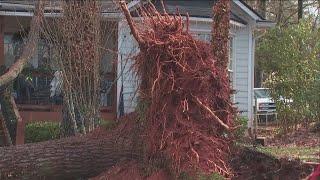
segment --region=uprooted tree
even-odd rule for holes
[[[225,48],[222,54],[217,57],[213,55],[211,45],[195,39],[189,31],[188,25],[179,14],[172,16],[165,13],[161,14],[150,4],[144,7],[140,12],[143,26],[134,22],[124,2],[119,2],[127,20],[132,33],[138,43],[140,51],[134,60],[133,67],[139,79],[139,101],[136,113],[120,123],[116,128],[107,135],[88,135],[88,137],[78,137],[62,139],[55,141],[1,149],[0,158],[0,176],[7,178],[28,177],[32,178],[39,177],[87,177],[95,175],[101,170],[109,167],[121,159],[129,160],[139,156],[148,163],[157,161],[160,157],[169,163],[168,168],[176,175],[182,172],[186,172],[192,175],[199,172],[207,174],[215,172],[229,177],[232,173],[227,161],[229,149],[229,145],[232,140],[233,119],[235,110],[230,98],[231,91],[226,69],[227,57]],[[214,11],[223,11],[223,13],[230,13],[226,10],[214,9]],[[222,36],[224,44],[227,38]],[[221,1],[220,3],[229,3],[229,1]],[[226,48],[227,44],[221,47]],[[222,14],[217,12],[213,14]]]
[[[220,68],[219,63],[227,63],[226,59],[220,60],[213,56],[210,45],[204,42],[196,40],[193,37],[185,27],[181,16],[172,17],[165,13],[162,15],[157,12],[153,6],[148,7],[142,12],[143,20],[143,29],[139,29],[138,25],[135,25],[129,13],[124,7],[124,3],[122,3],[122,7],[133,35],[139,44],[140,52],[135,59],[133,66],[140,80],[139,93],[140,103],[147,107],[142,113],[146,129],[146,151],[150,158],[162,156],[158,154],[163,154],[172,161],[172,168],[177,173],[182,171],[191,172],[198,170],[206,172],[204,173],[217,172],[223,175],[229,175],[229,168],[226,159],[228,152],[230,138],[227,135],[233,124],[234,109],[230,99],[230,87],[225,64],[225,69]]]

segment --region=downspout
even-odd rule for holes
[[[248,71],[248,121],[248,128],[250,132],[249,132],[250,134],[253,127],[254,116],[253,111],[253,102],[252,104],[253,98],[253,91],[252,82],[254,74],[253,73],[254,64],[253,55],[253,39],[254,41],[253,34],[253,29],[254,29],[251,25],[249,28],[249,52]]]

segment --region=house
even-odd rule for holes
[[[116,118],[120,107],[126,113],[133,111],[136,105],[136,99],[137,81],[130,67],[131,63],[130,59],[138,50],[137,45],[131,34],[122,14],[117,5],[111,0],[102,1],[102,13],[106,27],[112,27],[113,31],[105,32],[109,37],[102,40],[105,42],[105,48],[113,51],[106,51],[103,55],[101,67],[102,67],[102,100],[101,117],[107,119],[112,119]],[[246,116],[249,120],[253,120],[253,99],[254,63],[255,31],[259,29],[264,29],[273,26],[272,22],[266,20],[241,0],[232,0],[231,5],[230,52],[229,73],[233,88],[236,90],[236,94],[232,97],[242,116]],[[49,97],[50,82],[53,76],[54,66],[51,62],[54,57],[54,53],[46,43],[40,40],[38,47],[38,52],[30,62],[28,74],[31,76],[28,81],[33,87],[26,87],[25,82],[26,78],[16,83],[15,98],[22,116],[25,122],[45,120],[57,120],[61,119],[61,102],[53,101]],[[20,35],[22,29],[28,29],[33,14],[34,2],[29,0],[0,0],[0,66],[4,64],[7,68],[12,64],[17,56],[16,52],[22,39]],[[177,8],[181,15],[185,16],[188,12],[191,33],[197,38],[207,41],[211,40],[212,12],[212,7],[217,0],[199,0],[195,1],[187,0],[165,0],[165,9],[170,14],[174,14]],[[60,15],[61,9],[57,1],[46,1],[47,5],[45,13],[46,18],[55,18]],[[129,10],[134,14],[141,4],[140,0],[135,0],[128,4]],[[159,0],[154,0],[155,5],[161,12],[162,8]],[[44,70],[49,67],[51,68],[51,73]],[[123,106],[118,106],[123,98]],[[138,22],[140,17],[133,18]],[[250,126],[253,122],[249,121]]]

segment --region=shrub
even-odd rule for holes
[[[28,143],[32,143],[44,141],[51,140],[59,138],[60,132],[60,128],[59,123],[53,122],[37,122],[33,123],[29,123],[26,125],[25,134],[25,142]]]
[[[237,141],[241,140],[245,135],[245,133],[247,129],[248,118],[246,117],[239,117],[241,116],[235,118],[235,122],[234,122],[236,127],[239,127],[235,130],[234,135]]]
[[[307,19],[298,24],[287,27],[277,27],[268,31],[261,42],[259,44],[257,50],[257,56],[261,61],[258,62],[268,77],[264,83],[271,91],[271,97],[275,100],[278,114],[279,114],[278,119],[282,128],[287,132],[300,124],[308,125],[311,122],[319,121],[320,98],[319,94],[320,80],[319,71],[320,73],[320,63],[319,59],[320,55],[320,30],[318,27],[314,27],[312,20]]]

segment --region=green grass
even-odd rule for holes
[[[289,158],[298,158],[303,161],[320,162],[319,151],[320,153],[320,146],[316,147],[278,147],[272,146],[266,147],[261,146],[257,147],[257,150],[264,153],[270,154],[278,158],[286,157]]]

